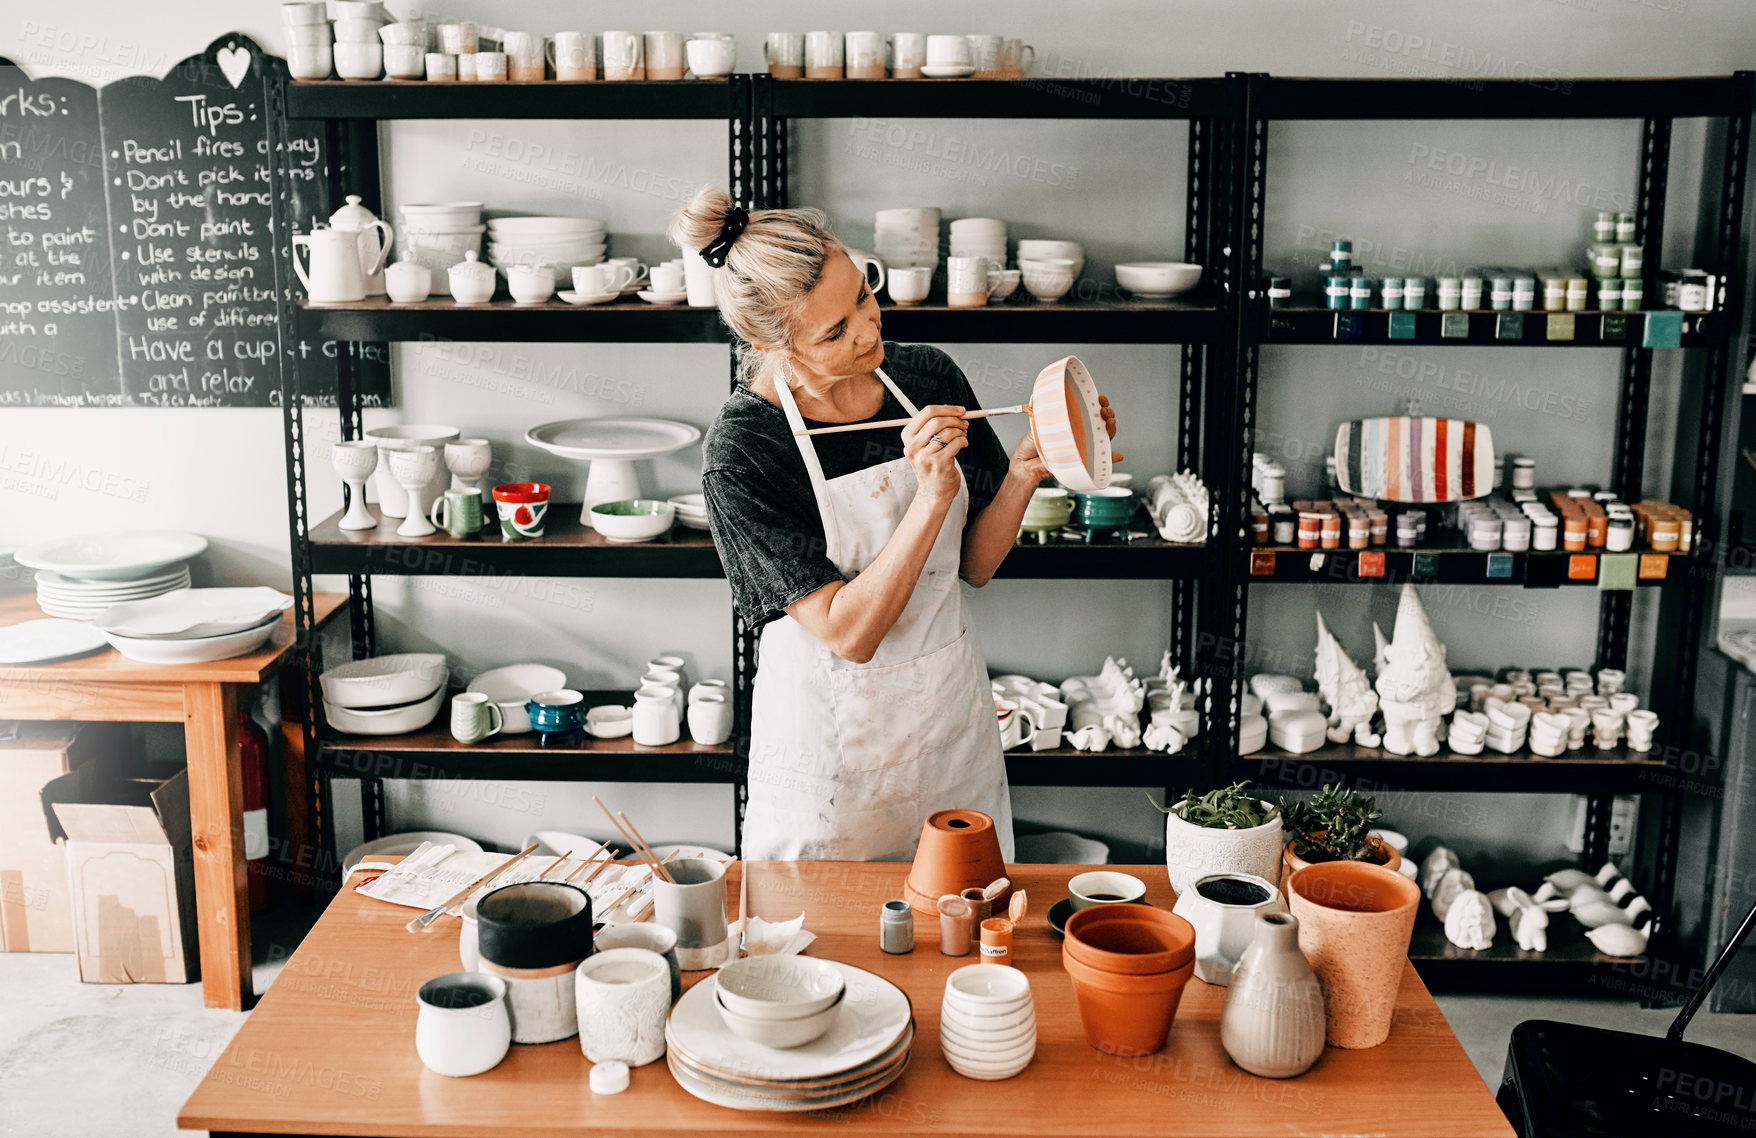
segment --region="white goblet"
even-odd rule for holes
[[[395,448],[387,448],[389,469],[392,477],[408,494],[408,513],[397,530],[398,536],[417,537],[433,534],[437,530],[428,517],[429,504],[426,500],[429,486],[439,468],[440,454],[438,448],[426,444]]]
[[[331,456],[333,469],[343,480],[346,488],[347,510],[338,524],[342,530],[374,529],[378,523],[367,507],[365,489],[367,481],[375,471],[379,462],[378,445],[373,441],[356,440],[338,442],[333,445]]]
[[[450,489],[480,489],[479,481],[491,466],[491,448],[488,439],[470,438],[446,442],[444,449],[444,462],[451,475]]]

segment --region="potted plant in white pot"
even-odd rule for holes
[[[1238,782],[1198,796],[1191,789],[1182,800],[1168,807],[1153,805],[1166,815],[1166,865],[1172,887],[1180,896],[1201,878],[1216,873],[1241,873],[1278,881],[1284,840],[1280,804],[1256,797],[1246,782]]]

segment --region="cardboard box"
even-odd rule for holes
[[[38,797],[45,784],[87,762],[104,759],[106,767],[120,771],[128,756],[130,745],[127,725],[18,722],[16,737],[0,740],[0,952],[74,952],[74,940],[65,855],[51,835]]]
[[[198,976],[192,850],[186,771],[166,781],[116,778],[87,765],[49,782],[40,795],[53,833],[64,842],[68,878],[72,897],[73,929],[81,980],[90,983],[185,983]]]

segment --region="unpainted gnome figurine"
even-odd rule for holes
[[[1455,710],[1456,688],[1446,665],[1446,652],[1433,631],[1413,585],[1403,585],[1391,641],[1385,649],[1385,665],[1377,676],[1376,685],[1385,721],[1384,748],[1394,754],[1430,756],[1439,751],[1439,732],[1444,716]]]
[[[1381,740],[1371,729],[1373,718],[1378,709],[1378,698],[1365,674],[1352,660],[1326,626],[1322,614],[1317,612],[1315,678],[1321,695],[1330,707],[1328,737],[1331,742],[1344,743],[1351,737],[1361,746],[1377,747]]]

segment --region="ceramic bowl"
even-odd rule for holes
[[[833,1024],[841,1009],[840,1005],[846,994],[845,986],[828,1007],[813,1014],[793,1019],[767,1019],[744,1015],[727,1008],[723,1001],[724,989],[716,990],[716,1004],[725,1023],[734,1034],[760,1045],[780,1049],[800,1047],[822,1036]]]
[[[1019,265],[1022,281],[1026,289],[1039,300],[1052,301],[1057,300],[1071,289],[1075,276],[1073,261],[1064,259],[1046,259],[1042,260],[1020,260]]]
[[[607,739],[625,737],[633,732],[633,715],[631,707],[614,705],[601,705],[588,710],[585,720],[585,729],[595,737]]]
[[[652,540],[670,529],[676,515],[676,509],[668,502],[644,499],[634,499],[615,502],[601,503],[591,508],[593,527],[609,541],[623,543],[634,543]]]
[[[371,42],[340,42],[333,45],[333,56],[336,72],[342,79],[361,80],[370,80],[379,78],[382,72],[382,46],[374,36]]]
[[[327,698],[323,704],[329,725],[342,732],[361,735],[395,735],[417,730],[429,724],[438,712],[446,694],[446,688],[442,684],[425,699],[392,707],[368,709],[347,708],[331,703]]]
[[[504,717],[503,733],[525,733],[531,731],[525,704],[535,693],[566,688],[566,677],[560,670],[546,665],[526,663],[503,666],[480,673],[467,687],[468,691],[485,694],[500,706]]]
[[[1081,493],[1076,496],[1077,506],[1076,513],[1081,523],[1092,528],[1117,528],[1125,526],[1132,520],[1137,505],[1133,489],[1111,486],[1101,490]]]
[[[137,662],[157,664],[177,664],[198,663],[233,658],[254,652],[273,636],[281,621],[281,616],[277,613],[256,627],[221,635],[182,639],[136,638],[105,632],[101,634],[121,655]]]
[[[475,227],[485,229],[481,216],[484,206],[482,202],[456,201],[437,203],[414,203],[398,207],[399,220],[398,231],[423,232],[446,231]]]
[[[835,1005],[842,997],[846,986],[843,974],[827,961],[801,956],[765,956],[746,958],[727,965],[717,973],[718,998],[723,1007],[738,1015],[761,1020],[794,1020],[816,1015]]]
[[[586,236],[594,236],[600,239],[606,231],[606,222],[595,219],[543,216],[493,218],[486,223],[494,239],[530,242]]]
[[[1177,262],[1133,262],[1116,264],[1115,271],[1118,285],[1139,297],[1152,298],[1170,297],[1190,290],[1199,283],[1203,270],[1201,265]]]
[[[450,671],[442,653],[399,653],[380,656],[346,663],[322,672],[320,681],[325,701],[337,707],[359,710],[387,707],[424,700],[437,688],[445,687]]]

